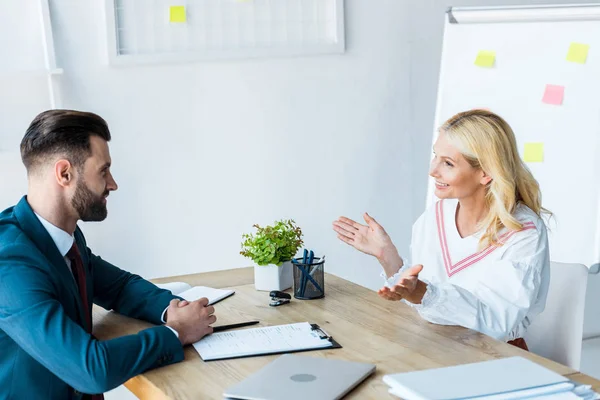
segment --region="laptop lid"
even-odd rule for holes
[[[327,358],[284,354],[257,372],[235,385],[225,390],[224,397],[231,399],[250,400],[307,400],[336,400],[341,398],[375,371],[375,365]]]

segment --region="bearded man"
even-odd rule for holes
[[[214,309],[205,298],[192,302],[187,302],[135,275],[120,269],[94,254],[87,245],[83,234],[77,225],[78,221],[103,221],[107,216],[107,197],[118,188],[111,172],[111,159],[108,146],[111,136],[106,122],[96,114],[69,110],[49,110],[35,117],[26,132],[20,147],[22,160],[27,170],[28,192],[17,204],[0,213],[0,399],[100,399],[103,393],[147,370],[181,361],[184,357],[183,346],[194,342],[212,332],[211,324],[215,322]],[[111,310],[158,325],[135,334],[104,341],[97,340],[92,334],[92,303]]]

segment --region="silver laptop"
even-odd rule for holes
[[[318,357],[302,356],[287,354],[281,356],[260,370],[239,383],[227,389],[223,394],[225,398],[247,400],[308,400],[335,400],[340,399],[375,371],[376,365]]]

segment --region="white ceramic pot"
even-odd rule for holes
[[[291,288],[293,284],[293,273],[291,261],[286,261],[281,266],[273,265],[261,266],[255,265],[254,270],[254,276],[255,288],[260,291],[285,290]]]

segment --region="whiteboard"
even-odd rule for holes
[[[341,53],[345,50],[343,0],[105,0],[109,62],[114,65],[257,57],[290,56]]]
[[[515,132],[522,158],[526,143],[543,143],[543,161],[527,163],[541,187],[543,205],[555,214],[549,225],[550,254],[553,261],[581,263],[589,267],[600,261],[600,4],[592,5],[471,8],[450,8],[446,16],[433,142],[437,139],[439,125],[458,112],[476,108],[487,108],[505,118]],[[548,84],[565,87],[562,104],[547,104],[542,101]],[[585,63],[566,61],[572,43],[590,45]],[[480,51],[495,51],[495,61],[492,67],[482,67],[474,64]],[[429,181],[427,201],[429,205],[435,201],[433,179]]]

